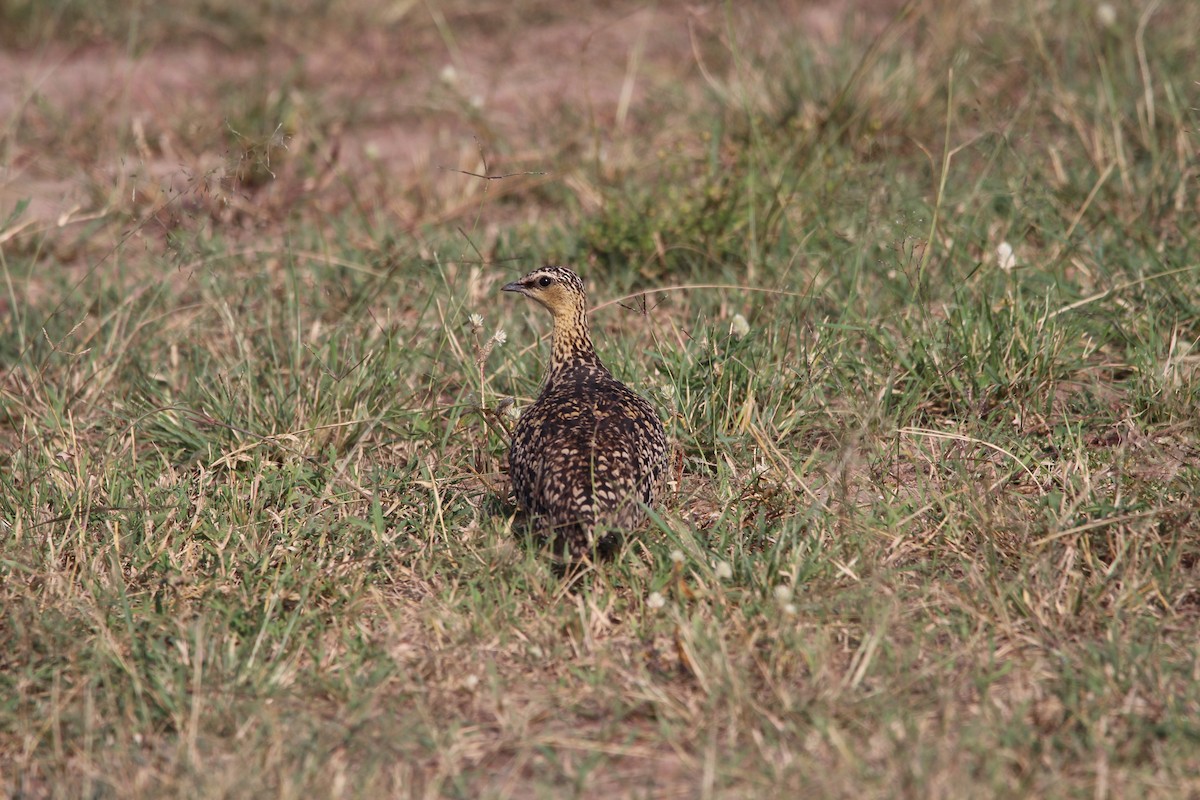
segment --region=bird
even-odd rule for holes
[[[645,509],[652,506],[666,465],[667,441],[663,424],[651,403],[615,378],[596,353],[588,327],[586,291],[578,274],[565,266],[543,266],[504,286],[501,291],[521,294],[543,306],[553,318],[550,360],[538,398],[522,412],[513,430],[508,472],[518,505],[539,541],[550,543],[552,555],[567,562],[580,562],[595,555],[611,556],[627,532],[644,522]]]

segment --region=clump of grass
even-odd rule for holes
[[[637,177],[626,186],[612,188],[606,196],[604,211],[589,218],[580,235],[590,255],[601,265],[610,268],[634,265],[643,281],[656,284],[669,276],[697,276],[711,274],[713,265],[725,265],[741,251],[741,242],[746,234],[746,205],[754,200],[744,195],[748,185],[738,177],[744,171],[738,166],[714,160],[706,163],[685,162],[660,174],[650,187],[646,185],[644,176]],[[666,192],[657,191],[652,186],[667,187]]]

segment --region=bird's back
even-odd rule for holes
[[[593,547],[604,553],[618,541],[618,531],[636,526],[645,517],[641,504],[651,505],[665,466],[666,442],[662,424],[650,403],[610,375],[605,368],[583,367],[556,374],[533,405],[523,413],[514,431],[510,460],[510,474],[517,500],[531,520],[538,534],[553,541],[555,548],[576,557],[589,553]]]

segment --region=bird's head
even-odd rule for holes
[[[576,273],[569,269],[561,266],[545,266],[534,270],[519,280],[506,284],[502,291],[520,293],[542,305],[557,319],[581,315],[585,304],[585,291],[582,281]]]

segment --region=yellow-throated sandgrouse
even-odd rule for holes
[[[586,314],[586,296],[581,278],[562,266],[546,266],[504,286],[503,291],[520,293],[544,306],[553,316],[551,359],[539,398],[522,413],[515,427],[509,458],[510,476],[516,498],[538,536],[548,539],[556,553],[576,560],[593,552],[608,554],[619,541],[620,532],[637,526],[644,516],[642,505],[650,506],[667,461],[664,428],[651,404],[616,379],[599,359],[591,340]]]

